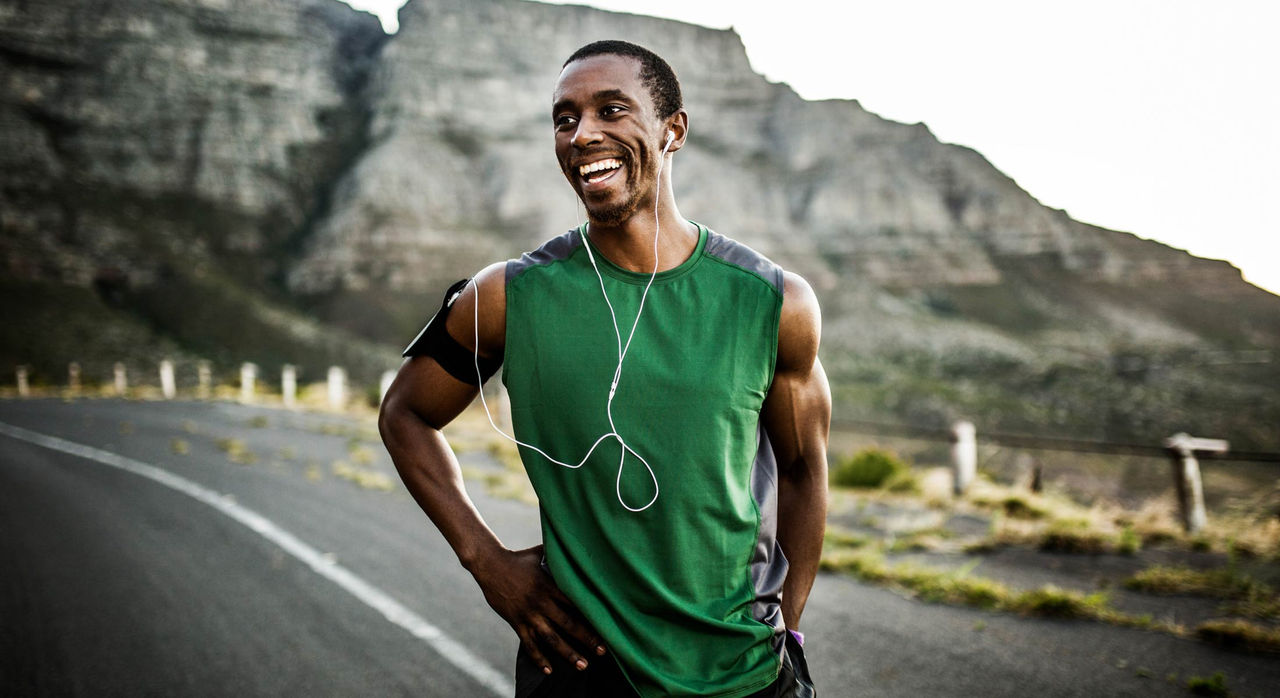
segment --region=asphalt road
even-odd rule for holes
[[[389,492],[360,486],[334,473],[374,453],[370,468],[394,477],[392,467],[367,427],[342,418],[217,403],[167,403],[106,400],[0,400],[0,696],[127,695],[487,696],[509,685],[517,639],[489,609],[442,539],[400,486]],[[841,577],[822,575],[805,614],[806,648],[822,696],[978,695],[1001,696],[1187,695],[1185,679],[1221,671],[1236,695],[1273,695],[1280,691],[1280,660],[1221,651],[1197,642],[1094,623],[1031,619],[925,604]],[[477,504],[508,545],[515,547],[537,543],[537,513],[530,505],[487,496],[479,483],[469,485]]]

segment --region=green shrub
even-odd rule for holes
[[[845,487],[868,488],[878,488],[893,484],[895,490],[910,488],[902,483],[911,479],[909,467],[893,453],[882,449],[871,448],[860,451],[853,456],[838,463],[832,471],[832,480],[835,485]]]
[[[1132,526],[1125,526],[1117,538],[1116,547],[1117,552],[1124,555],[1134,555],[1141,549],[1142,541]]]
[[[1200,696],[1223,697],[1232,695],[1227,687],[1225,675],[1221,672],[1216,672],[1208,678],[1193,675],[1187,682],[1188,689],[1192,694]]]

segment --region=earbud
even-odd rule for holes
[[[675,136],[673,131],[669,130],[668,129],[666,137],[666,141],[664,147],[669,147],[672,143]]]

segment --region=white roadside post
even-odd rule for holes
[[[1178,433],[1164,440],[1164,445],[1173,459],[1173,470],[1179,509],[1185,529],[1189,533],[1199,533],[1207,523],[1201,474],[1195,452],[1208,453],[1226,453],[1229,449],[1229,442],[1221,439],[1197,438],[1185,433]]]
[[[380,381],[379,404],[381,405],[393,381],[397,374],[397,371],[389,370],[382,373]]]
[[[335,366],[331,366],[328,370],[327,382],[328,386],[328,399],[330,408],[336,410],[340,410],[344,408],[346,403],[346,371],[341,367]]]
[[[68,366],[68,387],[71,394],[79,394],[81,387],[81,368],[78,362],[71,362]]]
[[[127,374],[125,365],[121,362],[116,362],[113,366],[113,378],[114,390],[116,394],[121,397],[125,396],[127,392]]]
[[[952,426],[952,437],[953,493],[958,497],[965,494],[975,478],[976,474],[976,428],[970,421],[956,421]]]
[[[162,394],[166,400],[172,400],[176,395],[176,386],[174,366],[172,361],[168,359],[163,359],[159,365],[159,372]]]
[[[247,404],[253,404],[255,397],[255,386],[257,370],[257,366],[249,362],[242,363],[240,374],[241,389],[240,402]]]
[[[504,384],[500,381],[496,381],[496,386],[495,390],[497,407],[495,416],[504,432],[509,433],[513,432],[511,409],[509,394]]]
[[[197,376],[198,380],[197,387],[197,398],[203,400],[209,399],[211,395],[211,371],[210,362],[206,360],[200,360],[197,365]]]
[[[297,386],[296,379],[296,367],[291,364],[285,364],[282,368],[281,378],[282,390],[282,398],[284,406],[291,409],[295,407]]]
[[[18,395],[23,398],[29,397],[30,392],[29,388],[28,373],[28,367],[24,365],[16,366],[16,380]]]

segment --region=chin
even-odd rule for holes
[[[636,212],[638,208],[638,202],[633,199],[623,202],[594,207],[588,206],[587,211],[590,220],[601,225],[612,226],[618,226],[630,219]]]

